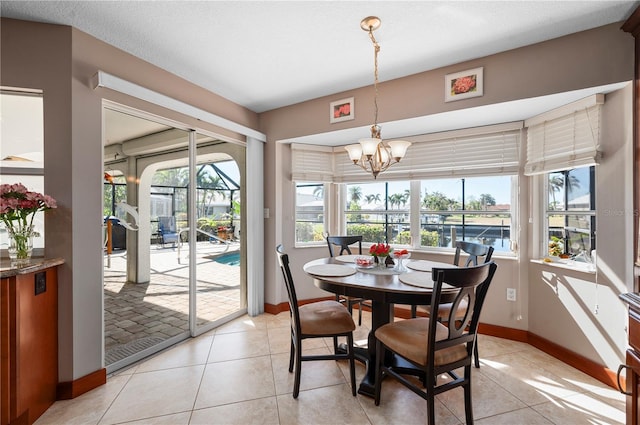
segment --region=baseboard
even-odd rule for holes
[[[478,333],[482,334],[527,343],[577,369],[605,384],[613,388],[617,389],[617,372],[611,370],[606,367],[584,357],[561,346],[545,339],[528,331],[489,324],[479,323]],[[408,320],[411,316],[410,306],[399,305],[394,308],[394,316]],[[288,311],[288,303],[284,303],[277,306],[284,306],[284,309],[277,312]],[[621,377],[621,382],[622,388],[626,388],[624,377]],[[317,301],[317,300],[306,300],[300,304]],[[268,304],[265,304],[265,312],[269,312],[267,308]],[[359,308],[355,304],[353,308]],[[369,311],[367,307],[362,308]]]
[[[604,366],[582,356],[546,339],[532,333],[528,331],[528,338],[527,342],[531,345],[575,368],[611,387],[617,389],[617,373]],[[622,388],[626,388],[626,381],[621,377]]]
[[[276,315],[280,313],[285,311],[289,311],[289,303],[287,302],[276,304],[277,305],[265,303],[264,308],[265,313],[273,314]],[[323,298],[318,298],[302,300],[298,302],[299,305],[303,305],[315,302],[329,300],[335,300],[335,297],[321,297]]]
[[[57,400],[73,399],[93,389],[105,384],[107,380],[106,375],[106,368],[103,368],[90,374],[73,381],[64,382],[58,383],[57,390]]]

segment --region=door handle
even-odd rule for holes
[[[632,395],[632,392],[628,392],[622,389],[620,378],[621,370],[626,369],[628,370],[632,368],[630,366],[625,364],[620,364],[617,373],[616,378],[618,389],[621,393],[630,396]]]

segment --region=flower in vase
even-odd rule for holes
[[[35,192],[30,191],[23,185],[18,183],[16,184],[4,184],[0,185],[0,219],[4,225],[15,247],[18,259],[24,259],[29,257],[31,248],[30,243],[33,236],[38,236],[33,227],[33,222],[36,212],[43,211],[57,207],[56,202],[52,197]]]
[[[378,244],[374,244],[370,247],[369,254],[375,257],[387,257],[391,253],[393,249],[388,244],[376,243]]]

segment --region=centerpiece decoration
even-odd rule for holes
[[[403,260],[408,259],[411,255],[411,253],[406,249],[401,249],[397,250],[397,249],[391,253],[391,257],[395,260],[396,264],[396,265],[395,269],[399,272],[403,272],[407,271],[405,266],[403,264]]]
[[[377,243],[372,245],[369,250],[369,254],[374,257],[377,263],[379,268],[386,268],[386,260],[393,250],[388,244]]]
[[[0,184],[0,219],[8,233],[9,239],[9,256],[13,265],[20,266],[28,264],[32,254],[33,244],[33,237],[40,236],[34,228],[33,222],[36,213],[57,207],[55,200],[51,196],[29,191],[24,185],[19,184]]]

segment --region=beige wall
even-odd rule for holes
[[[632,156],[632,84],[628,84],[625,88],[607,95],[603,106],[602,129],[603,157],[596,170],[597,246],[597,274],[592,274],[551,267],[540,264],[529,264],[529,331],[607,367],[614,370],[623,362],[627,338],[626,334],[627,316],[626,308],[618,296],[633,289],[633,257]]]
[[[91,81],[96,71],[101,70],[251,128],[259,126],[257,114],[203,89],[70,27],[35,23],[3,18],[1,24],[1,60],[0,85],[7,86],[44,89],[45,192],[58,200],[58,209],[46,213],[46,256],[65,258],[66,264],[60,268],[59,311],[59,379],[63,382],[75,380],[102,368],[102,232],[101,228],[102,206],[102,98],[107,99],[219,134],[227,140],[245,140],[239,135],[107,89],[93,89]]]

